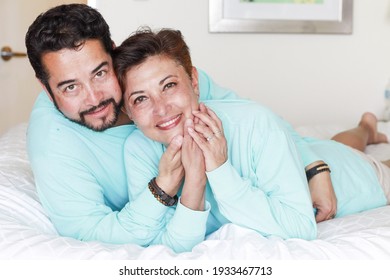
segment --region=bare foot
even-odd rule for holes
[[[382,163],[389,167],[390,167],[390,160],[385,160],[387,161],[382,161]]]
[[[365,128],[369,131],[369,135],[368,144],[388,143],[388,140],[386,135],[377,131],[377,123],[378,121],[375,115],[369,112],[367,112],[362,115],[361,121],[359,122],[359,126]]]

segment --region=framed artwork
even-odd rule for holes
[[[318,34],[352,34],[353,4],[353,0],[209,0],[209,31],[213,33],[227,32],[238,33],[295,33]]]

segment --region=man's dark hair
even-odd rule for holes
[[[48,83],[49,75],[47,71],[42,64],[42,57],[45,53],[58,51],[62,49],[77,49],[83,45],[86,40],[93,39],[99,40],[107,53],[111,54],[113,49],[113,44],[108,25],[100,13],[95,9],[83,4],[69,4],[54,7],[39,15],[31,25],[26,33],[25,42],[29,60],[35,72],[36,77],[44,84],[52,96],[52,92]]]

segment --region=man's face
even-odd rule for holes
[[[78,49],[63,49],[59,51],[46,53],[42,57],[42,62],[49,75],[49,85],[52,91],[55,105],[62,112],[64,116],[73,121],[96,131],[101,131],[114,125],[118,118],[122,98],[122,94],[113,68],[111,56],[106,52],[101,44],[98,40],[88,40]]]
[[[185,120],[189,118],[193,119],[192,111],[198,109],[198,78],[196,70],[193,68],[192,81],[185,71],[185,69],[172,59],[162,56],[151,56],[139,65],[132,67],[126,74],[126,89],[124,97],[124,103],[130,117],[141,131],[149,138],[164,144],[169,144],[175,135],[183,135],[183,128]]]

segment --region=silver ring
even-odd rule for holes
[[[214,137],[214,135],[210,136],[206,138],[207,141],[211,141]]]

